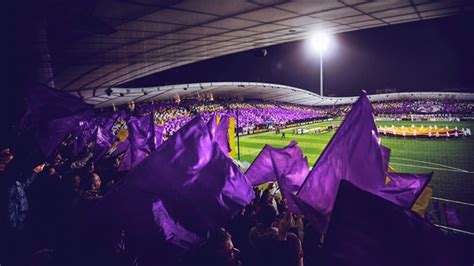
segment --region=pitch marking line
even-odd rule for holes
[[[405,166],[412,167],[427,169],[435,170],[439,170],[453,172],[458,172],[470,174],[474,174],[474,171],[470,171],[446,165],[435,163],[417,160],[395,157],[391,157],[391,159],[402,160],[408,161],[417,162],[439,166],[444,167],[442,168],[430,166],[427,166],[412,164],[390,162],[390,164],[395,165]],[[242,155],[240,156],[249,155],[256,155],[261,151],[257,149],[256,150],[240,154]]]
[[[443,168],[431,167],[416,165],[409,164],[397,163],[392,163],[392,162],[389,164],[394,165],[406,166],[411,167],[427,169],[438,170],[453,172],[457,172],[473,174],[474,172],[462,170],[463,171],[446,168]]]
[[[474,204],[472,203],[463,202],[454,200],[444,199],[445,198],[432,197],[432,199],[442,201],[453,203],[474,207]]]
[[[440,228],[448,230],[457,232],[467,234],[473,236],[474,236],[474,233],[472,232],[467,231],[455,228],[450,227],[437,224],[433,224],[436,226]]]
[[[462,169],[446,165],[442,164],[435,163],[424,161],[417,160],[413,159],[404,158],[396,157],[391,157],[391,159],[402,160],[416,162],[424,163],[425,164],[429,164],[433,165],[440,166],[454,170],[456,170],[464,172],[469,172],[469,171]]]

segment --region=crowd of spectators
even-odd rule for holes
[[[199,113],[206,121],[214,114],[221,116],[229,116],[238,119],[238,128],[245,128],[266,127],[270,125],[276,125],[281,126],[301,121],[306,121],[324,118],[328,112],[320,108],[279,103],[270,103],[259,101],[240,101],[228,99],[220,101],[209,101],[183,100],[178,102],[150,103],[139,104],[136,108],[138,113],[154,113],[155,124],[164,126],[164,135],[168,136],[172,135],[184,125],[192,119],[193,115]]]
[[[74,167],[74,163],[87,157],[88,150],[76,156],[66,152],[69,144],[65,141],[52,161],[45,163],[31,164],[25,163],[21,155],[8,148],[2,149],[0,158],[1,192],[6,204],[2,206],[1,235],[0,248],[2,265],[200,265],[314,265],[318,261],[323,238],[313,231],[302,215],[291,214],[280,194],[271,183],[265,189],[255,187],[256,198],[226,225],[212,233],[205,244],[186,252],[174,254],[155,254],[150,257],[134,250],[133,243],[124,232],[116,237],[113,247],[99,247],[92,239],[102,236],[81,228],[84,215],[97,204],[100,204],[103,195],[123,176],[115,171],[114,160],[104,159],[95,164],[90,160],[80,168]]]
[[[412,114],[429,115],[455,115],[459,116],[473,114],[474,112],[474,102],[470,101],[456,101],[448,100],[444,101],[438,100],[394,100],[390,101],[385,101],[371,102],[374,110],[374,114],[383,116],[390,115],[396,115],[400,117],[408,117]],[[352,104],[343,104],[334,106],[322,107],[322,111],[325,111],[327,116],[332,117],[339,117],[343,116],[349,112],[351,108]]]
[[[238,117],[239,128],[249,130],[256,128],[265,128],[270,125],[283,127],[289,124],[327,118],[344,117],[350,110],[352,105],[348,104],[329,106],[312,106],[296,105],[278,102],[264,102],[256,100],[251,100],[245,101],[233,99],[211,101],[185,100],[175,102],[143,103],[138,105],[137,109],[141,113],[154,112],[155,123],[165,126],[165,136],[169,136],[173,134],[189,121],[194,114],[199,113],[207,120],[214,113],[221,116],[225,115],[236,118]],[[474,102],[464,101],[412,100],[398,100],[394,101],[386,101],[372,102],[375,115],[383,117],[388,116],[394,116],[409,119],[411,114],[434,115],[464,115],[474,113]]]
[[[27,154],[32,154],[19,148],[14,149],[8,148],[1,149],[0,164],[0,193],[1,197],[0,220],[0,262],[4,265],[69,265],[59,263],[64,257],[59,258],[56,251],[61,250],[61,256],[68,256],[71,252],[61,248],[70,247],[67,243],[78,240],[75,228],[80,220],[82,214],[93,206],[120,176],[106,160],[100,161],[100,167],[96,168],[88,150],[76,156],[69,153],[67,143],[63,142],[59,151],[51,161],[38,163]]]
[[[95,245],[86,241],[77,228],[81,227],[81,215],[99,202],[104,194],[125,175],[118,171],[120,156],[107,156],[97,161],[92,156],[93,144],[78,153],[73,152],[73,142],[70,137],[63,141],[53,157],[45,163],[35,159],[28,147],[22,149],[23,144],[16,147],[5,148],[0,151],[0,189],[1,201],[0,239],[1,265],[104,265],[97,262],[108,261],[110,265],[148,265],[140,255],[131,251],[125,252],[133,245],[117,235],[118,249],[104,254],[94,253],[84,256],[83,249],[89,251]],[[211,234],[207,243],[201,247],[173,258],[176,265],[317,265],[320,259],[320,251],[325,237],[314,232],[303,217],[289,213],[284,201],[271,185],[263,190],[256,189],[257,198],[224,227]],[[136,111],[142,113],[153,112],[156,123],[165,126],[168,136],[178,130],[197,113],[208,119],[215,113],[239,118],[240,127],[271,123],[279,125],[302,120],[345,115],[350,109],[349,105],[322,108],[253,101],[243,102],[229,100],[224,102],[203,102],[146,104],[136,105]],[[470,102],[459,102],[393,101],[372,104],[378,113],[400,110],[412,112],[416,106],[442,105],[444,111],[449,110],[458,114],[472,113],[474,104]],[[123,264],[114,262],[122,259],[128,262]]]

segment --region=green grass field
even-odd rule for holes
[[[433,189],[433,197],[459,201],[474,204],[474,137],[451,139],[441,138],[437,140],[404,138],[400,137],[382,137],[382,144],[390,148],[391,152],[390,164],[397,172],[411,172],[415,173],[434,172],[430,185]],[[313,166],[315,162],[335,132],[318,134],[292,135],[292,129],[286,129],[286,139],[281,139],[281,135],[271,132],[241,137],[240,144],[241,161],[252,162],[266,143],[275,147],[283,147],[287,145],[293,140],[297,141],[308,159],[309,165]],[[462,127],[474,129],[474,122],[425,122],[391,121],[389,122],[377,122],[377,125],[386,126],[410,126],[414,123],[417,127],[422,125],[426,127],[430,125],[441,127],[445,126],[462,128]],[[457,210],[463,224],[462,229],[474,232],[474,207],[455,203],[444,203]],[[330,121],[303,126],[306,129],[325,127],[331,124],[340,124],[341,120]],[[438,223],[443,223],[443,217]],[[432,206],[429,207],[433,211]]]

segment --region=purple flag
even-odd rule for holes
[[[43,85],[38,85],[31,88],[26,99],[27,105],[27,110],[23,117],[20,125],[22,129],[30,129],[34,130],[36,140],[41,150],[45,156],[49,157],[63,139],[73,131],[79,121],[84,120],[88,120],[92,114],[92,106],[85,103],[80,99],[68,94],[48,87]]]
[[[92,142],[94,137],[96,134],[97,127],[94,121],[79,121],[78,126],[74,129],[72,134],[73,140],[73,151],[75,155],[77,155]]]
[[[123,179],[105,198],[101,210],[114,213],[104,217],[120,217],[120,224],[134,235],[141,235],[145,237],[156,230],[156,224],[160,228],[167,242],[185,248],[195,245],[204,240],[209,230],[218,228],[227,222],[254,198],[252,186],[245,176],[227,155],[223,153],[211,136],[206,126],[198,115],[197,116],[165,142],[136,167],[131,170]]]
[[[27,109],[21,120],[21,128],[25,129],[32,128],[36,128],[48,121],[51,121],[82,113],[88,113],[92,112],[92,106],[85,103],[82,100],[71,95],[49,87],[44,85],[35,85],[28,90],[26,99]]]
[[[103,129],[107,131],[107,132],[111,132],[112,129],[114,125],[118,119],[122,119],[127,115],[123,112],[117,112],[112,115],[107,117],[104,122],[103,127]]]
[[[289,210],[295,213],[301,213],[301,212],[294,200],[289,194],[295,195],[309,172],[307,160],[303,155],[302,151],[297,145],[297,141],[292,141],[289,145],[283,148],[275,148],[268,145],[265,146],[249,168],[245,175],[250,179],[253,185],[259,185],[266,182],[273,181],[278,181],[280,189],[287,202]]]
[[[115,138],[110,132],[110,131],[103,130],[101,127],[97,127],[97,129],[95,135],[96,139],[93,153],[94,155],[94,160],[97,161],[101,159],[107,152],[109,150],[113,143]]]
[[[153,137],[154,143],[154,149],[157,149],[163,142],[163,140],[164,126],[160,125],[154,125],[154,133]]]
[[[217,126],[217,128],[215,136],[217,142],[219,146],[224,153],[224,154],[228,154],[231,152],[231,148],[229,144],[229,138],[228,134],[229,126],[230,121],[228,116],[221,116],[220,122]]]
[[[459,218],[455,209],[450,207],[446,205],[444,205],[445,212],[447,225],[452,227],[456,227],[458,228],[462,226],[461,220]]]
[[[154,142],[153,138],[154,130],[153,126],[152,113],[139,118],[137,117],[130,117],[127,122],[129,144],[119,167],[118,171],[125,171],[129,170],[133,168],[141,162],[151,151],[150,142]]]
[[[390,183],[383,185],[379,192],[376,194],[400,206],[410,209],[418,198],[426,186],[430,181],[433,173],[423,174],[397,173],[393,172],[388,172],[387,175],[390,179]]]
[[[271,151],[272,147],[266,144],[264,147],[247,170],[245,174],[249,181],[255,186],[271,181],[275,181],[276,179],[275,173],[273,165],[273,161],[271,155]]]
[[[153,205],[153,212],[155,219],[155,221],[162,230],[164,234],[165,239],[170,242],[177,246],[186,248],[187,247],[191,247],[197,243],[203,242],[203,236],[194,233],[189,231],[179,224],[177,220],[168,213],[168,211],[161,200],[154,202]]]
[[[380,187],[384,185],[385,178],[384,163],[377,130],[373,117],[373,110],[371,104],[366,95],[362,93],[321,155],[318,159],[309,175],[304,182],[297,196],[313,208],[315,212],[319,212],[325,219],[319,223],[323,226],[315,229],[323,233],[326,231],[327,226],[332,210],[340,180],[348,180],[360,188],[376,193]]]
[[[207,123],[207,127],[210,133],[211,137],[212,137],[216,135],[217,127],[217,120],[216,115],[217,114],[213,113]]]
[[[129,147],[129,145],[130,143],[128,138],[123,141],[118,143],[115,149],[112,153],[112,156],[117,156],[121,154],[126,152]]]
[[[47,157],[53,154],[57,147],[66,136],[70,134],[72,130],[76,127],[79,120],[83,118],[83,114],[81,114],[68,117],[51,120],[40,123],[36,130],[35,138],[43,154]]]
[[[231,150],[229,143],[228,131],[229,125],[229,117],[227,116],[222,116],[218,124],[217,124],[216,120],[216,116],[217,115],[213,114],[207,124],[207,126],[210,132],[211,136],[215,139],[222,151],[226,154],[228,154]]]
[[[274,148],[270,147],[270,154],[273,162],[274,172],[279,184],[280,189],[287,202],[287,206],[291,212],[299,214],[301,211],[298,207],[297,203],[294,202],[293,197],[289,197],[289,193],[293,195],[297,193],[301,185],[308,174],[309,170],[307,160],[303,155],[301,148],[298,147],[296,141],[292,141],[289,145],[281,149]]]
[[[469,265],[471,252],[468,245],[463,245],[453,238],[449,238],[437,228],[425,221],[415,213],[392,203],[366,191],[360,189],[349,182],[342,179],[338,192],[322,252],[324,265],[370,265],[383,265],[392,266],[405,265]]]

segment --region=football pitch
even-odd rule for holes
[[[467,137],[430,139],[394,137],[382,137],[382,144],[391,149],[390,165],[398,172],[423,173],[433,172],[433,176],[429,185],[433,190],[433,202],[438,200],[440,208],[435,208],[431,203],[428,210],[435,223],[445,225],[469,231],[474,233],[474,137]],[[306,133],[302,135],[292,133],[294,128],[284,129],[286,138],[282,139],[281,134],[270,132],[240,137],[240,160],[252,163],[265,144],[277,147],[284,147],[294,140],[298,142],[308,160],[309,166],[312,167],[333,135],[334,131],[317,134]],[[453,127],[474,129],[474,122],[422,122],[400,121],[378,121],[378,126],[411,127],[413,123],[416,127],[436,126],[439,128],[448,126]],[[443,214],[446,206],[455,209],[461,223],[455,225],[447,223],[446,218]],[[302,128],[306,130],[320,128],[340,124],[341,119],[328,122],[321,122],[296,128]]]

